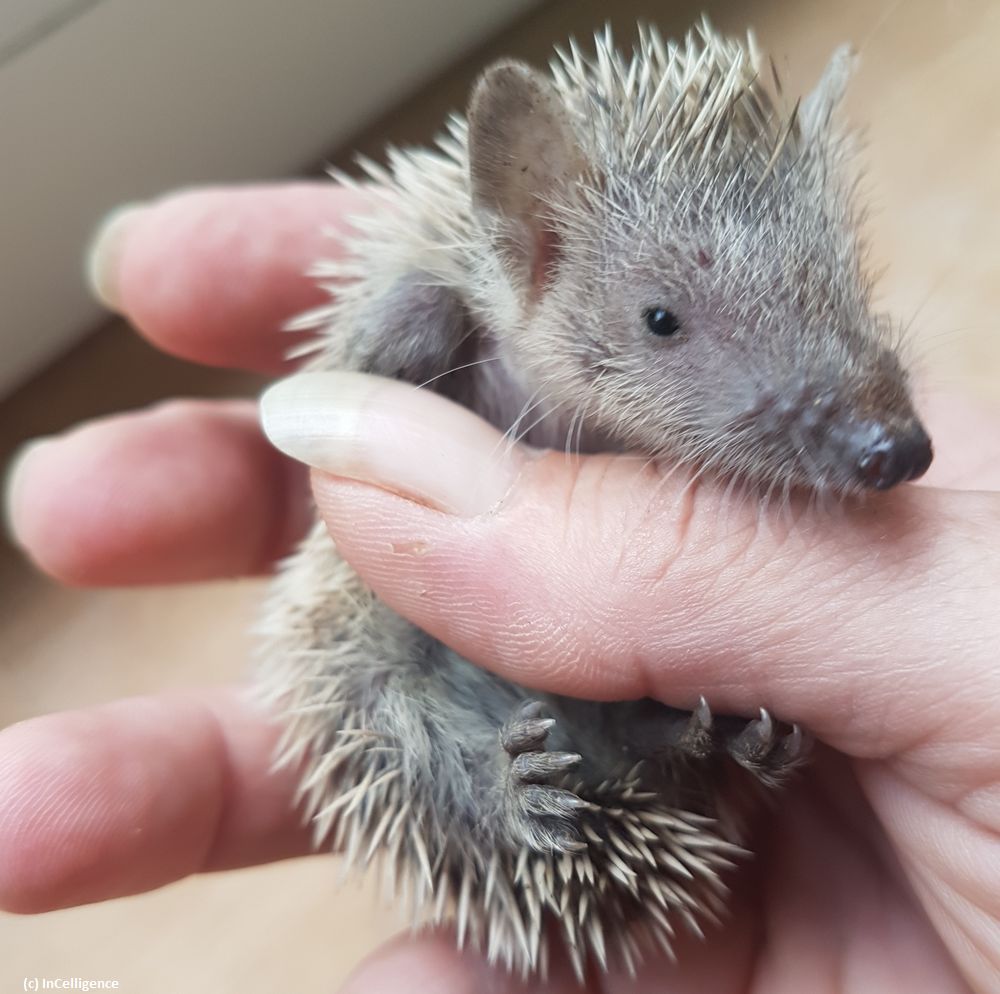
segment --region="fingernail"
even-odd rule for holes
[[[22,545],[19,535],[18,521],[23,509],[23,484],[27,476],[27,467],[53,439],[42,437],[24,443],[12,456],[5,471],[3,485],[3,522],[5,534],[10,542],[17,547]]]
[[[89,287],[98,300],[111,310],[117,311],[121,304],[118,282],[120,258],[125,236],[138,215],[145,209],[143,203],[127,203],[113,210],[102,220],[91,242],[86,254],[86,276]]]
[[[393,491],[418,502],[461,517],[470,517],[487,512],[503,499],[515,481],[523,456],[517,449],[508,446],[500,433],[470,412],[432,392],[393,380],[349,372],[320,372],[296,375],[272,385],[261,398],[261,419],[266,436],[282,452],[314,468]]]

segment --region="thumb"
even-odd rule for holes
[[[996,719],[982,703],[1000,696],[989,650],[1000,636],[996,596],[1000,583],[1000,497],[990,494],[911,487],[830,509],[798,497],[770,507],[633,456],[573,456],[515,446],[477,416],[435,394],[390,380],[349,373],[311,373],[276,383],[261,400],[264,429],[277,447],[314,467],[313,486],[321,513],[342,554],[387,604],[473,661],[515,682],[553,692],[597,699],[651,698],[691,707],[703,693],[716,711],[751,714],[763,703],[780,717],[801,722],[834,746],[857,756],[888,756],[941,726],[943,700],[969,739],[991,728]]]

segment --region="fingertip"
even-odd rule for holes
[[[269,570],[309,525],[304,472],[278,454],[260,434],[254,404],[242,401],[205,402],[188,400],[163,403],[144,410],[84,424],[64,435],[32,444],[20,454],[10,471],[5,495],[7,523],[13,539],[42,571],[65,584],[95,586],[180,582],[259,573]]]
[[[126,506],[113,515],[108,504],[114,492],[120,491],[118,475],[102,436],[94,433],[94,425],[83,425],[68,434],[29,442],[15,457],[9,470],[5,504],[7,526],[13,540],[42,572],[69,586],[84,585],[102,574],[102,562],[120,557],[114,536],[123,534],[121,527],[103,527],[102,519],[121,525],[129,510]]]
[[[131,206],[112,212],[98,231],[88,262],[91,286],[99,298],[129,319],[139,332],[164,351],[192,361],[264,372],[277,372],[287,367],[286,357],[308,334],[280,332],[290,319],[328,299],[328,293],[308,274],[319,260],[337,256],[352,215],[364,211],[364,194],[326,181],[237,187],[206,187],[178,191],[137,208]]]
[[[0,909],[26,915],[125,896],[156,888],[193,873],[252,865],[310,853],[309,833],[294,808],[296,771],[271,769],[278,729],[264,711],[249,704],[240,690],[225,688],[205,692],[133,698],[86,709],[31,718],[0,731]]]
[[[60,485],[74,480],[76,465],[74,445],[67,445],[67,436],[39,438],[28,442],[12,457],[5,483],[4,517],[6,530],[12,543],[23,551],[39,569],[63,583],[72,586],[86,581],[87,537],[83,529],[78,540],[63,541],[66,514],[59,507],[70,490]]]
[[[44,458],[44,450],[53,443],[51,438],[41,437],[27,442],[18,449],[11,458],[4,473],[3,494],[3,523],[6,536],[15,546],[24,547],[23,535],[29,490],[26,485],[33,478],[32,465],[40,458]]]
[[[27,723],[23,722],[4,729],[0,735],[0,851],[0,911],[16,914],[31,914],[46,910],[48,904],[40,896],[45,892],[49,858],[44,833],[39,833],[36,815],[37,804],[26,803],[26,791],[36,772],[26,765],[32,754],[24,748],[31,743],[25,733]]]
[[[114,209],[101,221],[85,255],[85,272],[88,285],[94,296],[111,311],[118,311],[121,306],[119,283],[119,270],[128,234],[139,222],[146,205],[139,203],[127,203]]]
[[[171,712],[178,722],[159,722],[164,704],[154,699],[136,699],[99,708],[25,720],[2,731],[0,740],[0,908],[14,913],[31,914],[147,890],[187,874],[212,842],[222,799],[217,737],[201,712]],[[176,771],[196,769],[184,785],[176,784]]]

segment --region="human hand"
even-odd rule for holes
[[[1000,842],[1000,680],[992,647],[1000,633],[1000,497],[963,488],[997,488],[1000,462],[969,429],[983,416],[947,405],[927,417],[939,456],[928,482],[825,517],[797,507],[763,521],[756,508],[623,457],[568,458],[501,446],[490,428],[442,399],[385,381],[332,374],[307,389],[296,380],[269,395],[268,428],[279,443],[331,471],[312,475],[317,501],[343,553],[389,604],[481,664],[527,685],[599,698],[647,695],[688,706],[703,692],[717,711],[750,714],[761,704],[810,728],[826,745],[753,842],[759,857],[738,876],[732,921],[706,944],[682,938],[679,967],[651,961],[634,982],[613,976],[594,981],[607,991],[948,991],[1000,989]],[[198,870],[243,865],[307,851],[307,839],[291,809],[292,778],[267,776],[272,730],[234,692],[129,702],[26,722],[0,734],[0,903],[13,910],[43,910],[149,889]],[[252,404],[168,406],[91,425],[36,449],[19,465],[10,496],[12,525],[35,561],[61,580],[81,584],[175,581],[261,571],[293,541],[302,479],[261,440]],[[319,296],[301,271],[331,248],[319,229],[338,223],[353,196],[325,186],[181,194],[123,222],[100,268],[104,290],[152,341],[188,358],[277,370],[285,343],[273,329]],[[357,990],[409,989],[419,974],[437,991],[483,989],[485,966],[472,954],[454,954],[447,935],[397,942],[352,980]],[[559,965],[547,986],[494,978],[495,990],[576,989]],[[324,442],[305,448],[298,423]]]

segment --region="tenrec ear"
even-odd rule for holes
[[[502,61],[487,69],[474,89],[468,112],[471,193],[474,210],[495,225],[495,245],[513,282],[532,297],[542,288],[558,260],[558,238],[549,221],[547,205],[574,184],[583,171],[583,160],[569,112],[550,80],[522,62]]]
[[[820,79],[814,89],[802,100],[799,110],[798,119],[800,131],[804,138],[811,139],[827,131],[833,111],[843,98],[849,80],[856,68],[860,58],[851,45],[845,44],[838,47],[833,53]]]

